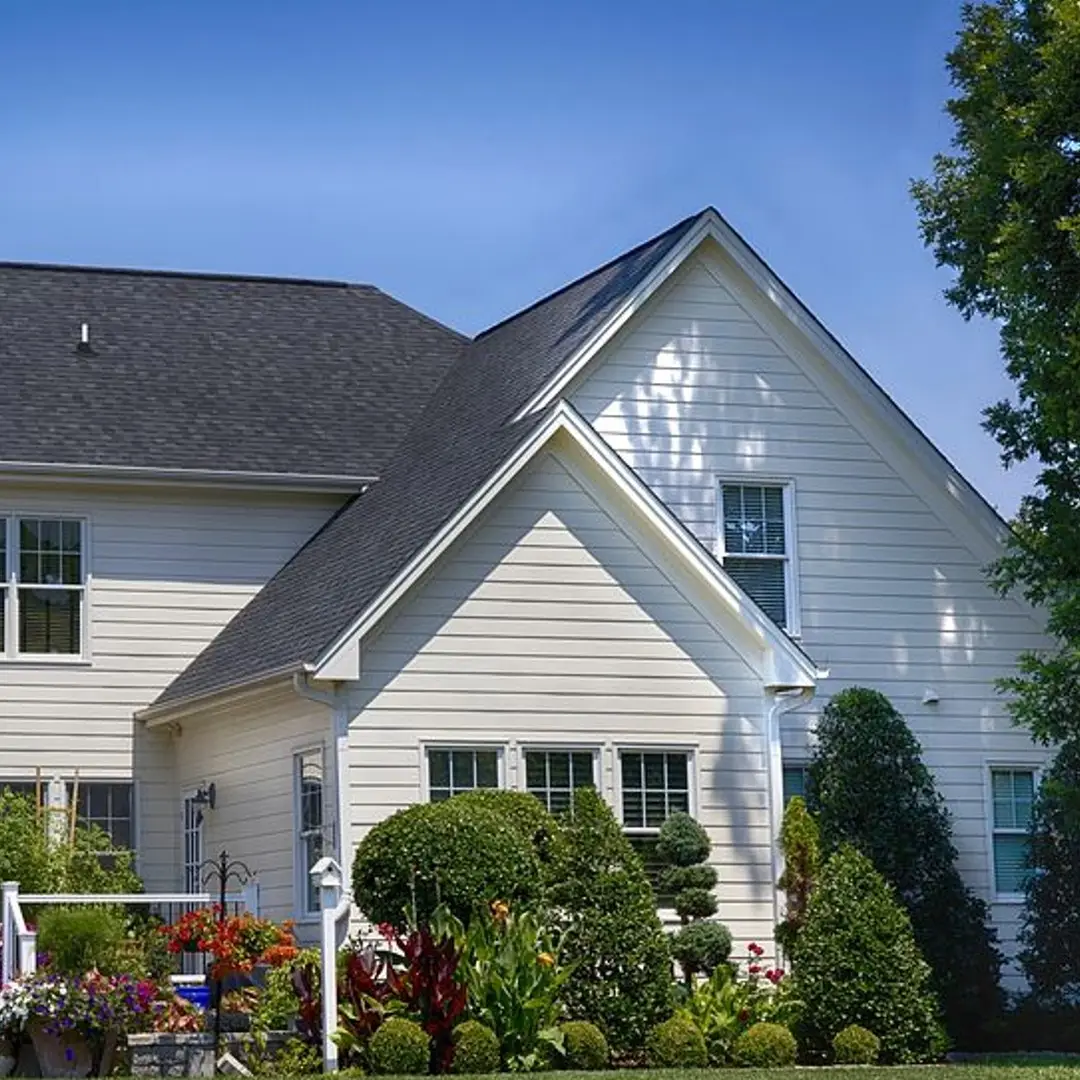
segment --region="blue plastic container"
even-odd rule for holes
[[[208,1009],[210,1005],[210,987],[205,984],[181,984],[175,987],[177,995],[204,1010]]]

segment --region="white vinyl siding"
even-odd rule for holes
[[[458,794],[479,789],[495,789],[500,786],[499,773],[499,761],[500,751],[495,749],[451,748],[427,748],[428,796],[431,802],[442,801]]]
[[[768,939],[774,920],[765,750],[761,730],[764,703],[760,681],[666,574],[579,482],[558,454],[547,454],[533,462],[365,644],[361,678],[352,695],[350,737],[352,847],[385,816],[426,796],[426,747],[502,748],[503,787],[528,791],[529,756],[536,750],[594,754],[597,790],[619,812],[619,755],[622,750],[693,753],[697,783],[694,811],[713,841],[711,860],[719,872],[718,899],[737,942]]]
[[[991,800],[993,873],[996,895],[1004,900],[1022,898],[1027,871],[1028,833],[1035,792],[1036,776],[1034,769],[991,767],[990,772],[990,796]]]

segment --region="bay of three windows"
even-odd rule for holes
[[[85,525],[80,519],[30,516],[0,516],[0,657],[82,654],[85,617]]]

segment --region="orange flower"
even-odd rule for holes
[[[555,966],[555,958],[550,952],[543,952],[538,955],[537,960],[541,966],[549,968]]]
[[[509,916],[510,910],[508,903],[500,900],[492,902],[490,906],[492,915],[496,922],[505,922]]]

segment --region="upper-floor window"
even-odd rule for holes
[[[782,768],[783,798],[783,803],[785,807],[792,798],[797,796],[805,798],[807,792],[809,775],[809,768],[807,764],[785,763]]]
[[[433,802],[445,800],[456,794],[481,788],[496,788],[500,787],[499,768],[499,753],[498,749],[431,748],[427,751],[429,800]]]
[[[791,486],[777,483],[754,484],[722,482],[720,486],[720,533],[723,564],[727,572],[773,622],[792,633],[797,633],[791,518],[792,518]]]
[[[525,750],[526,789],[538,797],[551,814],[570,810],[573,790],[584,787],[595,787],[595,768],[594,753],[589,750]]]
[[[79,519],[35,517],[0,518],[0,656],[78,655],[82,653],[85,628],[85,524]]]
[[[1030,768],[991,768],[990,773],[992,808],[992,836],[994,891],[998,897],[1015,897],[1022,894],[1027,873],[1028,835],[1035,789],[1035,771]]]
[[[625,829],[657,831],[670,815],[677,812],[690,812],[690,756],[687,752],[623,750],[620,754],[622,820]]]

